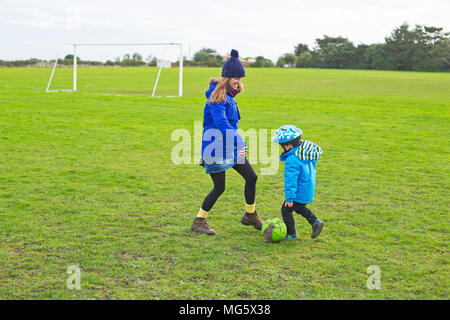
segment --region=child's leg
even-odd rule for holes
[[[289,207],[285,206],[285,202],[283,202],[283,204],[281,208],[281,212],[283,220],[286,225],[287,229],[287,235],[292,235],[296,234],[294,217],[293,216],[292,212],[294,211],[295,206],[291,207]]]
[[[256,186],[256,182],[258,177],[247,159],[245,159],[245,164],[237,164],[232,167],[245,179],[244,193],[247,206],[246,207],[246,212],[251,213],[255,212],[255,202]]]
[[[210,174],[214,184],[214,186],[210,193],[206,196],[203,202],[202,207],[201,209],[205,212],[209,212],[217,200],[220,196],[225,190],[225,171],[222,172]]]
[[[312,231],[311,238],[315,238],[321,233],[324,226],[324,223],[314,215],[310,209],[306,207],[306,204],[294,203],[295,211],[303,216],[310,223],[312,227]]]
[[[294,203],[295,212],[302,215],[308,222],[312,225],[316,222],[317,218],[310,209],[306,207],[306,204],[303,204],[295,202]]]

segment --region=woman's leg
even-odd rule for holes
[[[241,223],[245,225],[250,225],[254,227],[259,230],[262,228],[263,222],[258,215],[255,206],[255,200],[256,186],[257,176],[247,159],[245,159],[245,164],[237,164],[233,167],[245,180],[245,184],[244,193],[246,202],[245,209],[245,213],[241,219]]]
[[[232,167],[245,179],[244,193],[247,205],[255,205],[256,184],[258,177],[247,159],[245,159],[245,163],[241,164],[237,164]]]
[[[206,196],[203,202],[202,206],[192,224],[191,229],[198,232],[204,233],[208,235],[215,235],[215,231],[210,227],[206,221],[206,218],[209,212],[219,197],[225,190],[225,171],[218,173],[210,174],[214,184],[212,191]]]
[[[211,210],[217,200],[220,196],[225,190],[225,171],[222,172],[210,174],[212,180],[214,184],[214,186],[210,193],[206,196],[203,202],[202,206],[202,210],[203,210],[207,212]]]

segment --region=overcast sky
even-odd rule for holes
[[[112,0],[67,1],[43,0],[38,1],[24,0],[0,0],[0,59],[24,59],[32,57],[47,59],[53,58],[57,54],[62,55],[72,51],[67,44],[75,42],[102,43],[183,42],[185,56],[203,47],[213,48],[224,55],[235,47],[242,57],[262,55],[275,61],[281,54],[292,51],[294,45],[300,42],[314,46],[315,39],[325,35],[346,37],[354,43],[380,43],[396,27],[407,21],[412,26],[419,24],[441,27],[450,32],[450,0],[344,0],[338,1],[286,0],[266,1],[260,0],[240,1],[230,0],[226,1],[204,0],[183,1],[177,0],[118,1]],[[79,53],[82,59],[112,59],[126,52],[140,52],[144,55],[162,55],[163,48],[93,48],[81,48]],[[167,50],[168,58],[175,59],[176,50]]]

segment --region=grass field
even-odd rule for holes
[[[209,77],[220,75],[220,69],[185,69],[184,98],[149,98],[157,70],[153,68],[117,68],[79,69],[78,93],[44,93],[50,69],[0,69],[0,299],[449,299],[449,200],[450,74],[370,71],[286,69],[248,69],[244,80],[245,92],[237,97],[242,118],[239,128],[272,129],[288,123],[300,125],[306,139],[316,142],[325,151],[318,165],[315,201],[309,207],[327,224],[317,240],[309,239],[310,227],[302,217],[295,216],[300,241],[276,244],[266,243],[260,233],[239,223],[244,208],[243,181],[234,170],[227,173],[227,189],[210,213],[209,220],[218,235],[211,237],[191,232],[190,225],[211,185],[210,179],[198,165],[174,165],[171,161],[171,132],[183,127],[193,132],[194,121],[201,121],[205,99],[204,95]],[[263,219],[281,216],[279,209],[283,200],[283,169],[274,175],[260,175],[262,165],[254,164],[258,177],[256,205]],[[164,70],[158,94],[176,95],[177,69]],[[367,267],[377,265],[381,270],[381,290],[369,290],[366,285]],[[66,284],[70,264],[81,267],[81,290],[69,290]],[[71,69],[57,69],[54,88],[70,88]]]

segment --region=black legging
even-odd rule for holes
[[[245,184],[244,191],[245,199],[247,204],[255,204],[256,182],[258,177],[250,164],[246,158],[244,164],[237,164],[232,167],[234,169],[245,179]],[[210,211],[213,206],[222,193],[225,191],[225,171],[222,172],[210,174],[214,184],[214,188],[212,190],[205,198],[202,205],[202,209],[206,211]]]
[[[284,202],[281,208],[282,217],[287,227],[287,234],[292,236],[295,232],[295,221],[293,215],[293,210],[297,213],[302,215],[311,225],[315,222],[317,218],[309,208],[304,204],[299,203],[294,201],[292,207],[287,207]]]

